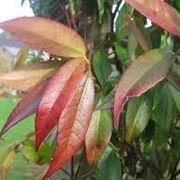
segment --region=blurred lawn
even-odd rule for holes
[[[26,135],[34,130],[34,116],[31,116],[18,124],[6,133],[3,137],[4,138],[0,138],[0,155],[11,145],[16,142],[18,142],[25,138]],[[22,153],[17,153],[14,160],[13,164],[9,171],[9,174],[7,180],[22,180],[26,179],[27,180],[31,180],[35,178],[32,178],[33,171],[37,170],[36,169],[35,166],[37,166],[33,163],[29,162],[23,158]],[[13,107],[17,104],[18,100],[15,98],[1,98],[0,101],[0,127],[1,129],[3,125],[10,112],[12,111]],[[2,159],[1,158],[0,165],[0,167],[2,163]]]

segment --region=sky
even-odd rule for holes
[[[22,8],[21,4],[21,0],[0,0],[0,22],[11,19],[18,17],[25,16],[33,16],[33,13],[29,6],[29,1],[27,0],[25,0],[25,2]],[[0,32],[2,32],[1,29]]]

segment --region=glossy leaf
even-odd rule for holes
[[[104,4],[105,4],[105,0],[97,0],[98,7],[99,19],[99,23],[103,22],[102,21],[105,9]]]
[[[176,110],[175,103],[172,96],[170,90],[170,86],[169,88],[168,84],[164,84],[158,91],[160,99],[159,100],[159,104],[158,104],[153,112],[152,120],[153,119],[155,123],[155,139],[154,137],[155,142],[157,145],[164,144],[169,139],[173,121],[175,119],[176,115]]]
[[[100,180],[119,180],[121,179],[121,175],[122,171],[121,168],[121,164],[120,160],[117,155],[115,151],[112,148],[108,147],[102,158],[99,162],[98,164],[98,168],[99,170],[97,179]]]
[[[86,74],[83,79],[80,86],[75,95],[71,101],[61,115],[59,120],[58,131],[58,141],[57,139],[58,146],[53,157],[53,159],[46,174],[44,178],[45,179],[50,176],[60,168],[68,161],[72,158],[72,157],[79,149],[82,142],[85,138],[86,132],[88,128],[90,121],[93,109],[94,95],[94,84],[91,76],[90,76]]]
[[[180,65],[174,65],[170,72],[171,73],[169,73],[167,78],[171,85],[175,87],[179,92],[180,90]]]
[[[159,82],[163,80],[167,75],[174,61],[175,57],[173,53],[166,49],[154,49],[140,56],[131,64],[123,75],[117,86],[114,103],[114,126],[117,130],[118,127],[120,115],[122,113],[124,105],[128,100],[131,97],[139,96],[154,86]]]
[[[52,74],[55,70],[55,67],[48,67],[43,65],[44,63],[40,64],[35,64],[29,67],[15,70],[7,73],[3,74],[0,75],[0,83],[1,83],[6,86],[9,87],[20,90],[25,91],[32,87],[41,81],[52,75]]]
[[[43,143],[41,147],[38,152],[35,149],[34,145],[34,141],[33,140],[29,140],[24,143],[22,148],[21,149],[22,152],[25,157],[25,158],[29,160],[37,163],[40,164],[48,163],[51,159],[52,154],[53,150],[53,149],[47,142]]]
[[[21,149],[21,151],[26,159],[32,161],[37,162],[39,158],[37,153],[34,147],[34,141],[33,140],[29,140],[27,141],[26,141],[23,145]]]
[[[91,165],[96,163],[102,155],[110,140],[111,135],[112,131],[112,118],[111,111],[109,110],[97,110],[93,113],[92,118],[86,136],[85,142],[86,146],[86,156],[89,164]]]
[[[92,64],[93,70],[97,78],[100,85],[103,86],[106,81],[107,81],[108,77],[112,71],[111,63],[110,62],[105,53],[99,51],[95,51],[93,55],[93,59]]]
[[[76,32],[62,24],[52,20],[43,18],[41,17],[23,17],[11,20],[0,23],[0,28],[10,32],[15,35],[18,39],[27,44],[35,48],[37,48],[45,51],[51,54],[60,56],[71,57],[85,57],[86,51],[86,49],[83,41],[79,35]]]
[[[124,4],[118,13],[117,19],[115,23],[115,25],[116,33],[119,40],[120,38],[120,40],[127,36],[129,33],[129,29],[127,24],[125,20],[125,16],[127,15],[131,15],[133,11],[132,10],[131,6],[130,6],[125,3]]]
[[[177,88],[176,90],[173,86],[170,85],[170,91],[174,100],[176,104],[176,106],[179,112],[180,112],[180,93],[178,90],[177,92]]]
[[[13,110],[9,116],[6,122],[1,131],[0,136],[2,136],[5,132],[11,128],[16,124],[21,121],[28,116],[36,112],[40,103],[43,93],[44,90],[48,81],[49,80],[47,80],[40,82],[40,83],[29,90],[20,101]]]
[[[150,107],[149,107],[147,102],[144,96],[142,97],[136,98],[131,100],[128,105],[126,119],[126,141],[129,142],[138,136],[146,127],[149,121],[151,113]]]
[[[148,45],[144,37],[143,36],[142,32],[140,30],[136,24],[133,18],[131,18],[128,16],[125,17],[127,23],[130,28],[130,29],[137,41],[140,45],[141,47],[144,51],[148,51],[149,49]]]
[[[38,149],[40,145],[45,138],[55,125],[57,125],[59,117],[66,106],[70,101],[75,93],[79,85],[85,70],[85,63],[84,59],[75,59],[69,61],[62,66],[60,68],[57,73],[55,73],[51,80],[49,82],[45,91],[37,112],[35,123],[36,141],[36,149]]]
[[[169,5],[165,1],[159,0],[126,0],[126,2],[130,4],[132,6],[138,11],[151,20],[155,23],[171,33],[175,35],[180,36],[180,15],[174,8]]]

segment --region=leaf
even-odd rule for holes
[[[101,102],[97,105],[96,110],[98,110],[109,109],[113,107],[113,102],[115,90],[113,89],[108,95],[102,98]]]
[[[78,11],[80,6],[80,2],[75,0],[69,0],[69,4],[72,15],[76,15]]]
[[[25,142],[22,147],[21,150],[26,159],[30,160],[31,161],[37,162],[39,158],[37,153],[34,147],[34,141],[33,140],[29,140]]]
[[[119,158],[118,158],[116,153],[112,148],[108,147],[102,158],[99,162],[98,166],[99,172],[97,178],[99,180],[121,180],[121,174],[122,172],[121,167],[121,163]]]
[[[86,134],[85,145],[86,143],[86,156],[89,164],[91,165],[96,163],[102,155],[110,140],[111,135],[112,131],[112,118],[111,111],[109,110],[97,110],[93,113],[92,118],[90,124],[90,125]]]
[[[45,141],[42,145],[37,153],[39,158],[38,162],[37,163],[41,165],[47,163],[48,163],[52,160],[51,159],[53,152],[54,149],[52,145],[50,145]]]
[[[170,91],[174,100],[176,104],[176,106],[179,112],[180,112],[180,92],[176,90],[173,86],[170,85]]]
[[[131,6],[128,5],[124,3],[122,7],[118,12],[117,15],[117,19],[115,23],[116,34],[118,39],[120,40],[127,36],[129,33],[129,29],[127,23],[125,21],[125,16],[127,15],[131,15],[133,11],[132,10]]]
[[[43,50],[51,54],[59,56],[72,57],[85,57],[86,51],[86,49],[83,41],[79,35],[76,32],[62,24],[52,20],[40,17],[20,17],[22,18],[18,18],[0,23],[0,28],[10,32],[15,35],[18,39],[27,44],[35,48]]]
[[[16,62],[15,66],[18,67],[23,67],[24,66],[28,55],[29,50],[30,49],[26,47],[22,47],[22,49],[21,47],[16,56]]]
[[[140,56],[131,64],[123,75],[117,86],[114,102],[114,126],[117,130],[118,127],[120,115],[122,113],[124,105],[128,100],[130,97],[134,97],[139,96],[154,86],[159,82],[163,80],[167,75],[172,65],[175,58],[175,56],[173,53],[166,49],[154,49]]]
[[[173,122],[176,117],[176,110],[175,103],[171,94],[170,89],[170,88],[166,82],[159,90],[159,98],[160,96],[159,104],[158,104],[153,112],[152,120],[153,119],[155,123],[155,135],[154,140],[157,146],[158,146],[165,143],[170,138],[172,129]]]
[[[93,55],[93,59],[92,64],[93,70],[97,78],[100,85],[103,86],[106,81],[107,81],[108,77],[112,71],[111,63],[110,63],[108,58],[107,57],[105,53],[99,51],[95,51]]]
[[[20,90],[25,91],[27,90],[41,81],[52,75],[52,74],[55,70],[55,67],[47,67],[46,63],[38,63],[28,67],[24,68],[15,70],[8,73],[2,74],[0,76],[0,83],[1,83],[6,86],[16,89]]]
[[[104,6],[105,0],[97,0],[98,8],[99,19],[99,23],[102,23],[102,20],[104,15],[105,7]]]
[[[55,125],[59,124],[58,123],[59,118],[62,112],[70,101],[75,93],[78,87],[83,76],[83,74],[85,70],[85,63],[84,59],[74,59],[69,61],[62,66],[60,68],[57,73],[55,73],[51,80],[49,82],[45,91],[42,99],[38,109],[35,121],[36,143],[35,142],[36,149],[38,149],[40,145],[45,138]]]
[[[45,88],[48,81],[49,80],[47,80],[40,82],[40,83],[29,90],[16,106],[11,113],[8,118],[0,133],[0,136],[2,136],[5,132],[11,128],[16,124],[21,121],[28,116],[36,112],[40,103],[41,97],[42,99],[43,92]]]
[[[170,84],[174,87],[179,91],[180,91],[180,65],[174,65],[170,72],[169,73],[167,77],[168,80]]]
[[[25,157],[25,158],[29,160],[37,163],[42,165],[43,164],[49,162],[51,159],[52,154],[53,150],[53,149],[47,142],[43,143],[41,147],[37,153],[34,147],[34,142],[33,140],[29,140],[24,143],[22,148],[21,149],[22,152]]]
[[[180,16],[178,12],[172,7],[165,2],[161,0],[126,0],[126,2],[130,4],[132,6],[138,11],[145,16],[160,26],[164,29],[175,35],[180,36]]]
[[[94,84],[92,78],[89,74],[85,74],[84,78],[82,79],[81,84],[75,95],[71,101],[61,115],[59,119],[58,132],[58,137],[57,144],[58,142],[58,147],[54,154],[53,159],[46,174],[43,179],[45,179],[50,176],[64,165],[67,161],[71,159],[74,154],[78,151],[82,142],[85,138],[86,132],[89,126],[90,121],[93,109],[94,99]]]
[[[13,149],[12,152],[11,150],[2,164],[0,168],[1,174],[1,176],[2,180],[7,180],[7,178],[8,172],[14,160],[15,155],[15,151]]]
[[[146,127],[149,121],[151,113],[150,107],[149,107],[147,102],[144,96],[137,98],[131,100],[128,105],[126,119],[126,141],[129,142],[138,136]]]
[[[148,51],[149,49],[148,44],[147,44],[145,39],[142,33],[136,24],[136,23],[133,18],[131,18],[128,16],[126,16],[125,19],[127,23],[130,28],[130,29],[137,41],[140,45],[141,47],[144,51]]]

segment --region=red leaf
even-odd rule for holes
[[[130,4],[132,6],[138,11],[151,20],[166,30],[175,35],[180,36],[180,16],[178,12],[172,7],[162,0],[126,0],[126,2]]]
[[[51,54],[68,57],[85,57],[86,51],[86,49],[83,41],[81,37],[74,31],[68,27],[60,23],[46,18],[38,17],[23,17],[11,20],[0,23],[0,28],[1,28],[12,33],[19,38],[22,42],[26,43],[35,48],[37,48],[45,51]]]
[[[53,157],[53,159],[46,174],[44,178],[45,179],[50,176],[60,168],[69,160],[71,159],[74,154],[78,151],[82,142],[85,138],[86,132],[88,128],[90,121],[93,109],[94,99],[94,84],[92,78],[86,74],[82,81],[80,86],[72,100],[67,107],[60,116],[58,130],[58,147]]]
[[[84,59],[74,59],[69,61],[62,66],[61,66],[59,70],[53,77],[49,82],[46,89],[40,104],[38,110],[35,122],[36,142],[36,149],[38,149],[40,145],[45,138],[55,125],[58,123],[59,117],[66,106],[70,100],[71,100],[77,89],[83,76],[83,74],[85,70],[85,63]]]
[[[117,89],[115,94],[114,105],[114,126],[117,130],[118,127],[120,115],[123,110],[124,105],[128,100],[131,97],[139,96],[151,88],[166,77],[171,67],[172,67],[173,61],[175,59],[175,55],[173,53],[166,49],[154,49],[137,58],[128,68],[126,72],[123,75],[117,86]]]
[[[46,87],[48,80],[44,80],[46,81],[43,81],[29,90],[27,93],[20,101],[16,106],[9,116],[0,134],[0,136],[4,134],[5,132],[11,128],[16,124],[28,116],[36,112],[40,103],[43,93],[45,87]]]

